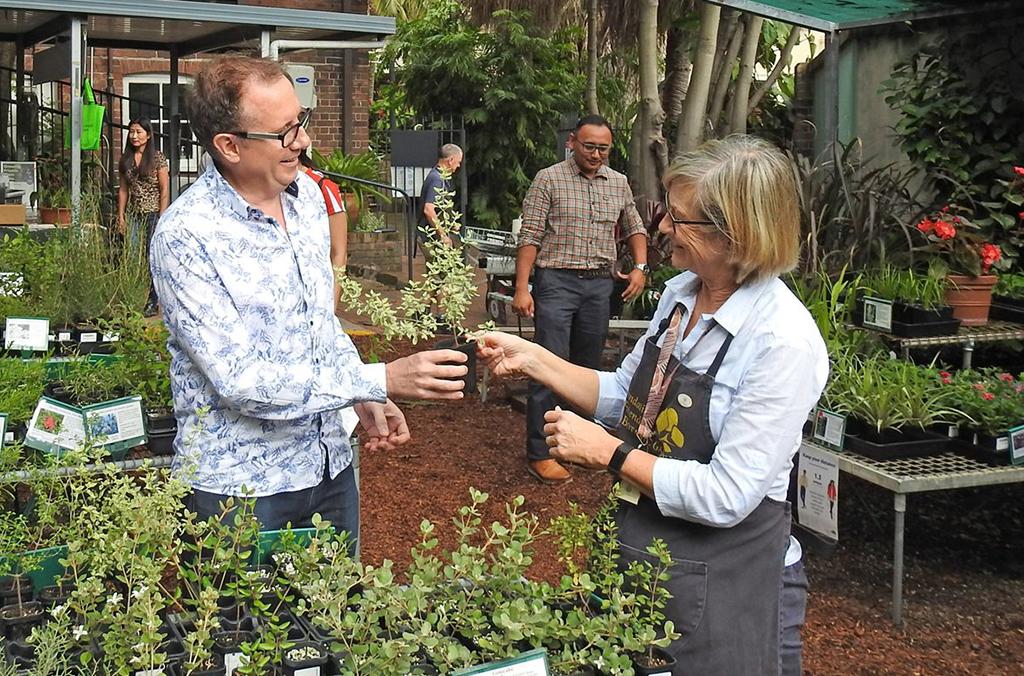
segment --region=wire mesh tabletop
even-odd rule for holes
[[[1024,324],[1004,321],[991,321],[983,326],[961,326],[956,334],[926,337],[903,337],[885,333],[878,334],[887,340],[905,348],[932,346],[966,344],[1024,339]]]
[[[1024,465],[993,466],[979,460],[953,452],[948,452],[929,456],[888,460],[877,460],[847,451],[836,452],[841,471],[842,470],[898,493],[908,493],[973,487],[1020,482],[1024,482]]]

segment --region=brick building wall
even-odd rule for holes
[[[315,68],[315,82],[318,105],[308,130],[316,149],[326,153],[344,145],[343,120],[345,105],[352,106],[353,123],[350,150],[355,153],[368,148],[368,115],[371,93],[371,74],[368,51],[364,50],[354,51],[353,99],[345,102],[343,93],[344,71],[344,52],[340,50],[296,50],[280,52],[281,62],[310,65]],[[171,68],[167,52],[148,50],[94,48],[87,53],[86,72],[96,89],[110,91],[121,96],[127,96],[126,77],[139,75],[168,75]],[[304,0],[301,9],[341,12],[345,8],[351,13],[367,13],[367,0]],[[195,75],[210,56],[198,55],[179,59],[179,73],[182,78]],[[295,3],[284,0],[239,0],[237,4],[285,7],[294,7]],[[115,123],[123,124],[121,106],[115,105],[108,111]],[[31,70],[31,55],[26,56],[26,69]],[[123,139],[117,139],[115,144],[119,153]],[[187,116],[183,101],[182,113]]]

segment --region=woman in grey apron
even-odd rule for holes
[[[557,410],[547,413],[545,430],[552,457],[591,468],[606,468],[618,479],[620,563],[646,558],[645,548],[654,537],[667,542],[674,561],[667,585],[673,596],[664,613],[682,636],[668,648],[677,659],[675,674],[779,674],[780,590],[789,531],[788,478],[803,423],[824,387],[828,368],[824,343],[811,317],[777,276],[796,265],[799,246],[799,215],[796,190],[788,160],[775,148],[754,137],[736,136],[709,143],[679,159],[665,174],[667,215],[658,228],[671,239],[673,266],[687,271],[669,281],[648,332],[614,373],[601,373],[566,363],[537,346],[505,334],[488,333],[481,338],[479,352],[496,376],[525,375],[549,386],[579,413]]]

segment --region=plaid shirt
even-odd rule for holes
[[[533,245],[539,247],[536,266],[544,268],[589,269],[610,267],[616,259],[616,223],[622,222],[622,238],[646,232],[625,176],[603,165],[592,180],[583,174],[572,156],[565,161],[539,171],[523,202],[523,220],[518,246]]]

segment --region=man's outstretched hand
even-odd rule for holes
[[[453,350],[442,349],[420,352],[386,364],[386,387],[389,398],[414,399],[462,399],[464,383],[460,379],[468,373],[468,368],[464,365],[468,358],[466,354]]]

